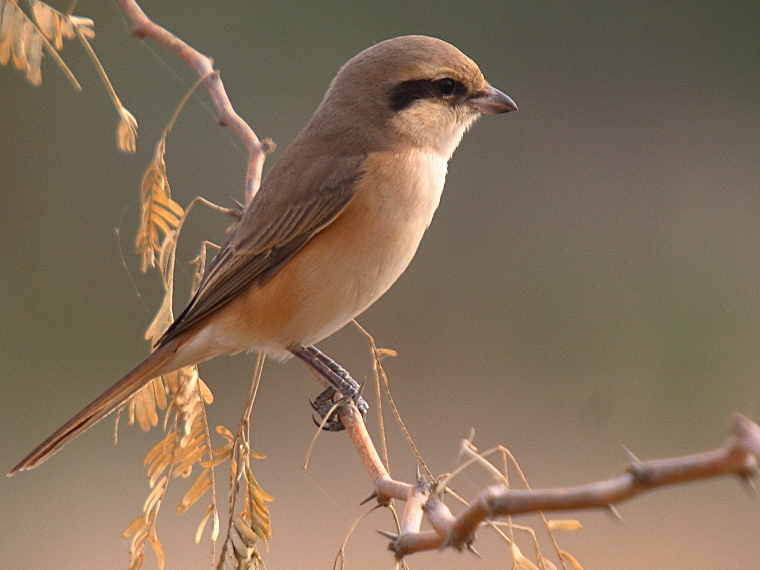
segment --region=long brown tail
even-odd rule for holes
[[[164,365],[168,363],[175,354],[177,342],[171,342],[158,348],[134,368],[35,448],[32,452],[8,473],[9,477],[20,471],[33,469],[45,461],[69,442],[78,436],[121,405],[150,381],[161,373],[169,372]]]

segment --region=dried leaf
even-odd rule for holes
[[[220,530],[220,526],[218,512],[214,508],[214,518],[212,534],[211,538],[213,542],[216,542]]]
[[[262,500],[268,502],[272,502],[275,500],[274,497],[265,492],[258,483],[253,475],[249,469],[246,470],[246,475],[249,485],[256,490],[257,496],[260,496]]]
[[[148,470],[149,484],[152,489],[155,485],[157,480],[161,475],[169,466],[172,462],[173,455],[170,450],[164,455],[158,457],[156,462],[154,462]]]
[[[10,57],[10,42],[4,42],[0,41],[0,65],[7,65]],[[0,13],[0,17],[2,17],[2,13]]]
[[[378,357],[386,357],[384,356],[393,357],[397,357],[399,353],[395,350],[391,349],[378,349],[377,348],[376,353]]]
[[[165,562],[165,558],[164,554],[163,549],[155,533],[156,532],[151,532],[148,537],[156,555],[157,563],[159,570],[164,570]]]
[[[236,528],[234,532],[229,532],[229,538],[233,547],[233,551],[238,563],[238,568],[248,568],[249,564],[248,563],[251,559],[254,549],[248,546],[243,540]]]
[[[160,248],[159,235],[160,231],[165,234],[179,226],[179,220],[184,214],[184,209],[171,199],[164,158],[165,150],[165,139],[161,138],[157,144],[153,160],[144,174],[141,187],[142,205],[141,225],[138,231],[135,244],[137,253],[142,256],[142,271],[146,272],[148,267],[155,267],[156,253]]]
[[[244,519],[238,514],[233,515],[233,524],[239,535],[247,547],[254,548],[258,539],[258,536]]]
[[[157,425],[158,421],[158,416],[156,406],[156,401],[152,382],[145,386],[132,396],[130,400],[130,404],[134,409],[134,414],[143,431],[149,431],[151,427]],[[133,415],[130,411],[130,417]]]
[[[59,12],[46,4],[37,0],[32,0],[31,2],[34,19],[43,35],[54,44],[56,50],[60,51],[63,47],[62,40],[60,19],[64,16]]]
[[[16,4],[16,0],[0,0],[0,43],[5,42],[8,36],[14,29],[16,13],[19,9]]]
[[[11,54],[13,50],[12,47],[16,40],[16,37],[21,34],[25,18],[23,13],[13,0],[0,0],[0,64],[5,65],[10,61]]]
[[[166,409],[167,405],[166,393],[166,389],[163,382],[161,376],[152,380],[151,384],[153,388],[153,393],[156,401],[156,405],[162,410]]]
[[[196,531],[195,538],[195,543],[197,544],[199,543],[208,520],[215,511],[213,503],[211,503],[205,510],[199,525]]]
[[[213,451],[213,458],[209,460],[203,461],[200,463],[202,467],[206,468],[211,468],[215,467],[219,465],[228,459],[232,456],[232,448],[230,445],[229,447],[225,446],[221,453],[217,453],[217,449]]]
[[[120,118],[117,128],[117,145],[119,150],[126,153],[132,153],[136,152],[136,142],[138,126],[136,119],[127,109],[122,106],[118,108]]]
[[[206,469],[200,473],[198,477],[185,494],[180,504],[177,508],[177,513],[181,514],[185,512],[203,496],[208,489],[212,487],[211,469]]]
[[[524,556],[518,546],[513,542],[511,546],[514,566],[517,570],[539,570],[538,566],[530,560]]]
[[[234,442],[234,435],[226,427],[222,425],[218,425],[216,428],[217,433],[218,433],[224,438],[230,442]]]
[[[73,27],[77,28],[86,38],[90,39],[94,39],[95,35],[94,28],[94,22],[91,18],[75,16],[68,16],[68,20],[69,20]]]
[[[572,531],[582,529],[582,525],[579,520],[575,519],[558,519],[556,520],[551,520],[547,521],[548,527],[551,530],[567,530]]]
[[[213,403],[214,399],[213,395],[211,391],[205,383],[199,378],[198,381],[198,387],[202,398],[205,404],[209,405]]]
[[[145,339],[154,344],[158,341],[173,321],[172,312],[172,295],[171,291],[167,291],[160,307],[153,320],[148,327],[145,333]],[[166,381],[171,394],[173,392],[171,388],[171,381]],[[168,374],[164,376],[165,379],[169,377]]]
[[[158,266],[164,280],[166,290],[171,289],[173,284],[173,277],[170,273],[169,263],[175,254],[177,243],[178,233],[174,230],[170,230],[165,236],[161,244],[158,254]]]
[[[543,556],[539,554],[538,557],[540,562],[545,570],[557,570],[557,568],[555,564],[550,560]]]
[[[254,532],[265,541],[272,536],[271,522],[270,513],[265,502],[270,502],[275,499],[265,492],[258,484],[249,469],[246,469],[247,488],[249,513],[251,520],[251,526]]]
[[[581,565],[572,555],[565,551],[560,550],[559,553],[561,557],[569,563],[574,570],[583,570]]]
[[[152,510],[156,503],[162,499],[165,490],[168,483],[168,476],[164,475],[155,486],[147,498],[143,506],[143,512],[148,513]]]
[[[122,538],[126,540],[132,536],[136,533],[141,529],[149,527],[150,523],[146,519],[145,515],[142,514],[134,520],[127,526],[122,535]]]
[[[194,450],[193,453],[189,454],[182,458],[181,463],[175,463],[174,476],[181,476],[186,477],[190,475],[192,470],[192,466],[196,463],[199,462],[202,457],[207,451],[208,447],[204,445]],[[175,457],[175,462],[178,460]]]
[[[147,466],[152,463],[161,455],[165,454],[168,447],[172,446],[175,435],[170,433],[154,446],[146,455],[143,460],[143,466]]]
[[[26,76],[28,81],[34,86],[38,86],[42,83],[41,70],[41,66],[43,39],[41,34],[33,28],[29,38],[29,42],[26,47],[27,51],[27,59]]]
[[[23,70],[26,65],[25,43],[24,36],[31,31],[33,25],[24,18],[23,12],[18,9],[16,18],[17,22],[16,27],[11,36],[11,55],[14,66],[17,70]]]

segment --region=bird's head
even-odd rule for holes
[[[466,130],[481,114],[504,113],[518,109],[515,103],[505,94],[489,85],[477,65],[457,48],[441,40],[423,36],[404,36],[379,43],[363,51],[345,64],[333,81],[312,122],[314,130],[330,137],[333,143],[360,152],[403,147],[415,147],[437,151],[448,160]]]

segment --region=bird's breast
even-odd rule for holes
[[[225,312],[239,332],[229,341],[238,343],[242,334],[247,338],[246,347],[263,350],[275,356],[286,357],[288,348],[316,343],[338,330],[376,301],[395,282],[411,261],[439,203],[446,175],[447,160],[436,153],[412,151],[404,153],[370,153],[362,167],[363,175],[359,178],[354,196],[340,215],[330,224],[318,233],[265,284],[253,288]]]
[[[353,311],[362,312],[392,285],[411,262],[425,231],[430,224],[439,203],[445,179],[447,165],[445,159],[435,153],[412,151],[404,153],[379,153],[369,156],[365,164],[365,174],[360,181],[354,198],[326,236],[336,235],[344,246],[335,250],[336,261],[351,275],[351,283],[356,300]]]

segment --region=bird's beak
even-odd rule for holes
[[[489,85],[487,88],[477,93],[470,98],[468,103],[471,108],[476,111],[485,114],[499,114],[517,110],[518,108],[514,101],[504,93]]]

